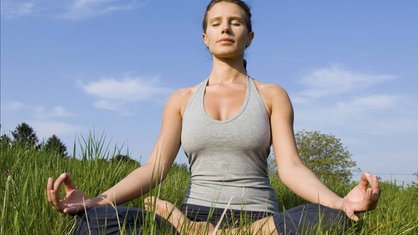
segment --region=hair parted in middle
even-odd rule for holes
[[[248,32],[252,32],[251,11],[249,6],[244,1],[240,0],[213,0],[211,1],[210,1],[206,8],[206,10],[203,18],[202,23],[203,32],[206,32],[207,24],[207,14],[212,7],[216,4],[222,2],[226,2],[235,4],[239,6],[244,12],[246,16],[245,20],[245,24],[247,28]]]

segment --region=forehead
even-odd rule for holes
[[[225,17],[244,18],[246,17],[245,14],[244,10],[238,5],[233,3],[227,2],[220,2],[216,4],[207,12],[207,19],[209,20],[213,18]]]

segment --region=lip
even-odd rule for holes
[[[235,41],[233,39],[229,38],[222,38],[217,41],[219,43],[234,43]]]

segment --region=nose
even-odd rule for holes
[[[222,26],[222,34],[230,34],[231,32],[230,25],[227,23],[223,23]]]

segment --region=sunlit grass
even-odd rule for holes
[[[92,135],[82,139],[74,148],[81,153],[79,158],[64,158],[56,154],[47,152],[43,150],[16,148],[2,148],[0,154],[0,206],[1,210],[0,234],[71,234],[76,217],[63,215],[52,210],[46,199],[46,182],[48,177],[56,177],[62,172],[69,172],[76,185],[88,195],[95,196],[110,187],[140,165],[134,162],[108,161],[114,156],[120,153],[120,148],[110,148],[104,135]],[[418,186],[415,184],[404,187],[385,181],[382,185],[382,195],[377,209],[360,215],[361,221],[346,233],[367,234],[418,234],[418,207],[416,201],[418,197]],[[151,195],[159,195],[162,199],[167,200],[180,207],[184,195],[186,191],[190,175],[185,165],[174,165],[166,179],[161,185],[150,192]],[[281,209],[293,207],[305,202],[284,187],[276,177],[272,177],[271,182],[277,193]],[[157,228],[151,216],[145,219],[143,234],[154,234]],[[143,200],[146,195],[124,205],[133,207],[143,207]],[[339,185],[332,188],[342,195],[348,191],[349,187]],[[244,225],[238,229],[240,234],[248,234],[248,226]],[[328,234],[337,234],[337,231],[328,231]],[[123,220],[120,228],[123,230]],[[186,230],[181,234],[187,234]],[[305,234],[311,234],[307,230]]]

